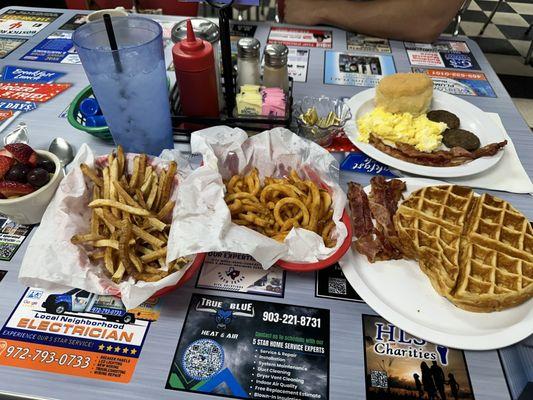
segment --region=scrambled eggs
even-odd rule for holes
[[[434,122],[429,120],[425,114],[415,117],[409,113],[401,113],[395,114],[387,112],[380,107],[376,107],[373,111],[365,115],[357,120],[359,132],[359,139],[361,142],[368,143],[370,134],[378,137],[388,144],[394,144],[394,142],[400,142],[413,145],[418,151],[431,152],[441,146],[442,137],[442,133],[448,126],[444,123]]]

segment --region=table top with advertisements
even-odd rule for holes
[[[457,399],[517,399],[533,372],[526,362],[531,355],[531,338],[503,350],[477,351],[456,350],[415,337],[378,316],[350,285],[338,264],[317,272],[299,273],[273,267],[266,271],[248,255],[209,252],[199,272],[182,287],[158,299],[149,300],[132,310],[126,310],[119,298],[69,288],[58,292],[21,286],[16,277],[29,240],[36,230],[1,218],[0,239],[0,395],[29,398],[79,399],[110,398],[209,399],[213,397],[271,399],[393,399],[444,398]],[[293,78],[295,99],[318,93],[345,99],[376,84],[380,75],[411,71],[426,72],[433,80],[437,89],[460,96],[483,110],[498,114],[528,175],[533,175],[533,136],[477,44],[465,37],[444,37],[433,45],[370,38],[331,28],[299,28],[273,24],[241,22],[233,25],[232,37],[255,36],[262,44],[280,42],[289,45],[289,71]],[[11,7],[0,10],[0,133],[10,132],[20,120],[27,124],[32,147],[46,150],[53,137],[62,136],[78,148],[86,142],[96,154],[105,154],[112,148],[108,143],[74,129],[65,118],[69,104],[88,83],[71,41],[72,31],[85,22],[83,11]],[[341,186],[352,180],[367,185],[373,174],[382,173],[384,167],[350,151],[350,143],[339,143],[334,154],[347,168],[341,168]],[[530,194],[491,192],[509,201],[532,220],[533,202]],[[172,71],[170,29],[179,17],[156,16],[163,26],[169,80],[175,79]],[[180,151],[189,152],[187,145],[180,144]]]

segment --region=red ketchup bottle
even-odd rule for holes
[[[214,54],[212,45],[208,42],[204,40],[196,38],[190,20],[187,20],[187,37],[174,45],[172,51],[176,77],[179,89],[182,113],[187,116],[214,117],[219,117],[219,112],[216,73]]]

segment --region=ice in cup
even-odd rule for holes
[[[156,22],[147,18],[130,16],[126,17],[111,17],[118,50],[111,50],[108,34],[103,19],[80,27],[73,33],[73,41],[95,96],[98,101],[115,143],[122,145],[126,152],[140,153],[144,152],[153,155],[159,155],[163,149],[174,147],[173,141],[167,78],[164,58],[161,26]]]

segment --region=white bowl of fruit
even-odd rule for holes
[[[7,144],[4,149],[0,150],[0,212],[15,222],[22,224],[32,224],[39,223],[63,176],[61,164],[57,156],[47,151],[39,150],[34,150],[28,145],[21,143]]]

